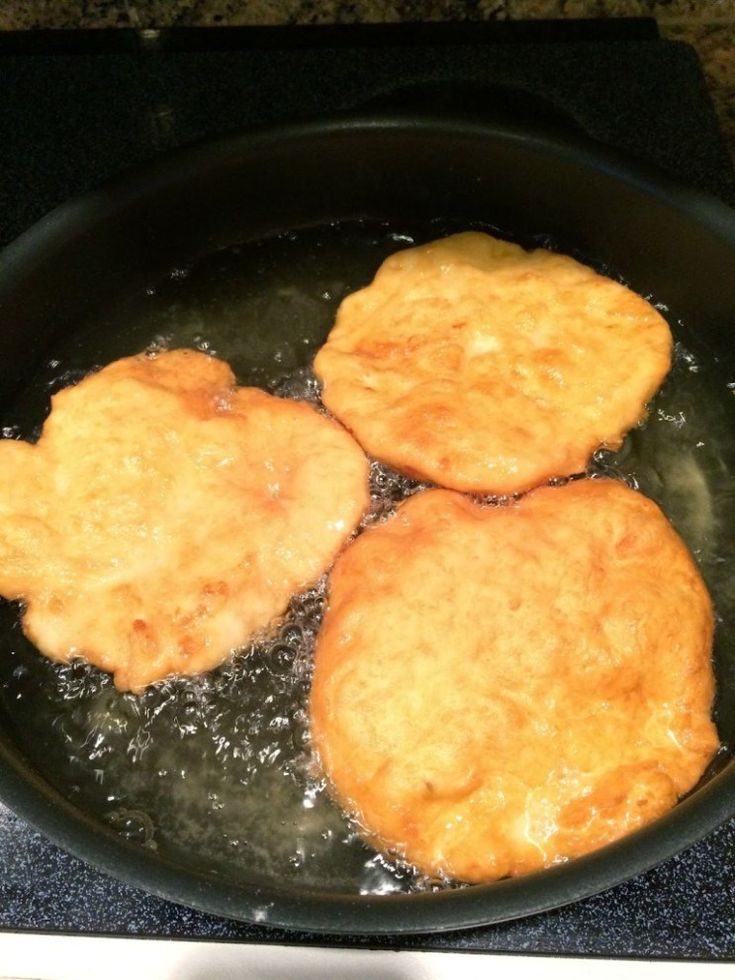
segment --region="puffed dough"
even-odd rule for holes
[[[686,548],[654,503],[618,482],[599,479],[542,488],[507,506],[482,506],[454,492],[430,489],[407,499],[389,521],[368,530],[342,553],[331,574],[328,610],[318,640],[310,708],[313,740],[336,799],[353,815],[374,847],[396,853],[425,872],[475,883],[522,874],[592,851],[657,818],[695,785],[719,743],[710,715],[713,693],[711,658],[713,614],[707,590]]]
[[[592,453],[600,447],[617,448],[626,432],[644,417],[646,405],[670,368],[672,338],[666,321],[644,298],[571,258],[543,249],[531,251],[479,232],[468,232],[395,253],[384,262],[371,284],[342,301],[334,328],[315,360],[315,370],[323,385],[323,403],[349,428],[368,453],[408,475],[464,492],[508,494],[524,491],[553,477],[583,472]]]
[[[283,612],[291,595],[313,583],[328,568],[369,504],[367,459],[349,434],[307,404],[277,398],[255,388],[238,388],[226,363],[196,351],[180,350],[119,360],[55,395],[38,444],[7,440],[0,443],[0,595],[24,601],[23,630],[41,652],[60,662],[78,656],[113,674],[117,688],[136,690],[171,674],[194,674],[211,669]]]

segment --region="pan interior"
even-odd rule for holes
[[[37,770],[72,802],[127,838],[192,870],[206,871],[236,884],[259,879],[347,894],[381,894],[445,887],[370,851],[328,797],[308,750],[307,705],[313,644],[324,604],[324,582],[295,600],[268,636],[207,677],[162,682],[139,697],[117,692],[106,675],[80,662],[61,667],[41,657],[21,634],[17,606],[5,603],[0,610],[0,696],[7,724]],[[30,384],[2,418],[5,437],[36,438],[53,392],[110,361],[152,347],[196,347],[228,360],[241,383],[256,385],[278,394],[318,402],[318,388],[309,366],[330,328],[342,297],[369,282],[382,259],[397,249],[459,230],[447,221],[415,225],[362,221],[338,223],[291,232],[215,252],[190,267],[177,268],[50,348]],[[735,525],[734,454],[731,430],[734,373],[699,340],[703,325],[680,320],[662,297],[651,297],[669,320],[677,343],[673,371],[652,403],[648,421],[629,435],[618,454],[599,453],[590,472],[619,477],[657,501],[689,545],[713,595],[719,619],[715,656],[718,685],[717,719],[724,747],[714,769],[726,763],[735,734],[734,645],[723,626],[735,616],[735,544],[728,530]],[[372,471],[373,509],[366,522],[380,518],[418,485],[374,463]],[[536,243],[565,248],[539,234]]]

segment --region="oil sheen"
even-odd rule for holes
[[[62,667],[41,657],[21,634],[16,604],[3,603],[0,612],[0,699],[11,729],[40,773],[72,801],[129,840],[184,865],[234,882],[279,881],[341,893],[384,893],[450,886],[421,878],[412,869],[366,848],[351,824],[331,802],[308,746],[308,699],[314,644],[326,598],[324,580],[293,599],[282,618],[264,635],[208,676],[163,681],[138,696],[117,692],[108,676],[80,661]],[[1,421],[5,438],[37,438],[53,392],[118,357],[149,350],[189,346],[221,356],[231,364],[240,384],[255,385],[282,396],[309,400],[321,408],[318,383],[309,369],[315,352],[326,337],[342,297],[369,282],[382,259],[397,249],[459,230],[445,223],[415,228],[353,222],[294,232],[217,252],[120,303],[106,318],[55,344],[19,401],[5,409]],[[633,431],[617,453],[598,452],[589,473],[617,477],[656,500],[690,547],[712,592],[719,620],[714,658],[720,691],[735,691],[735,653],[721,625],[735,616],[735,485],[731,439],[735,386],[724,365],[697,341],[696,324],[683,324],[662,305],[677,340],[673,369],[651,405],[647,421]],[[371,468],[371,509],[359,528],[384,519],[419,486],[375,462]],[[722,693],[716,710],[724,744],[732,744],[735,707]],[[485,498],[488,507],[508,502]]]

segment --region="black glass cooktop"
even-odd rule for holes
[[[54,206],[129,166],[191,140],[267,122],[311,117],[364,105],[414,105],[529,117],[586,130],[591,136],[655,164],[680,179],[735,203],[735,180],[695,54],[688,46],[660,40],[652,20],[313,28],[25,33],[0,35],[0,243],[7,243]],[[217,918],[168,903],[112,879],[66,854],[0,805],[0,929],[426,949],[719,959],[735,955],[735,820],[677,858],[602,895],[556,911],[513,922],[445,936],[331,939],[283,932]]]

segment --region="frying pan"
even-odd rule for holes
[[[22,677],[39,669],[47,679],[59,669],[23,647],[15,608],[5,604],[0,625],[3,668],[0,702],[0,798],[60,845],[111,873],[168,899],[226,916],[314,932],[364,934],[440,931],[467,928],[536,913],[597,893],[660,862],[703,837],[735,813],[735,770],[728,751],[735,731],[735,661],[733,643],[735,560],[727,531],[734,511],[731,476],[735,462],[731,382],[735,377],[731,329],[735,307],[735,214],[722,205],[577,135],[521,125],[455,117],[378,112],[235,135],[175,152],[51,213],[4,251],[0,265],[0,380],[5,422],[40,421],[50,385],[68,382],[112,354],[132,353],[144,333],[126,334],[124,320],[145,319],[145,302],[163,291],[167,324],[184,315],[170,283],[196,276],[202,262],[232,278],[240,255],[256,277],[277,276],[279,295],[288,294],[288,245],[309,228],[327,229],[313,247],[307,265],[331,299],[366,282],[389,247],[464,227],[493,227],[525,244],[545,241],[621,278],[664,309],[678,341],[677,363],[650,421],[608,465],[660,500],[694,551],[714,596],[719,616],[715,656],[718,690],[716,717],[724,748],[693,793],[652,825],[585,857],[524,877],[481,886],[366,895],[332,880],[305,881],[288,868],[269,872],[260,860],[242,860],[231,874],[197,859],[195,842],[187,853],[121,835],[119,827],[89,806],[63,764],[65,711],[74,715],[73,697],[46,725],[23,713]],[[244,383],[259,380],[249,349],[261,358],[291,350],[303,309],[288,322],[259,323],[257,315],[229,325],[240,340],[235,365]],[[330,269],[367,229],[380,246],[354,276],[332,283]],[[330,326],[324,309],[308,343],[291,366],[305,367]],[[59,380],[46,377],[62,349],[72,367]],[[66,674],[66,693],[84,692],[84,679],[75,687]]]

